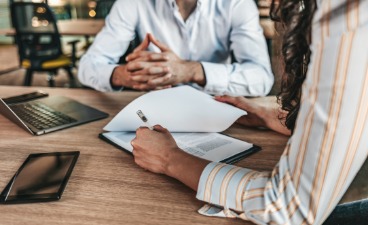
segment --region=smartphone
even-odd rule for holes
[[[74,152],[60,152],[50,153],[30,154],[28,157],[9,182],[0,195],[0,203],[5,204],[24,203],[39,202],[54,201],[60,199],[75,165],[80,153],[76,151]]]
[[[39,91],[29,93],[20,95],[7,98],[4,98],[3,101],[8,105],[14,104],[22,102],[24,102],[40,98],[47,97],[48,95],[48,93],[44,92],[39,90]]]

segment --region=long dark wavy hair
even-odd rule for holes
[[[284,69],[281,84],[281,90],[277,97],[278,101],[281,105],[281,109],[288,112],[285,118],[279,118],[285,120],[285,126],[293,132],[300,105],[301,97],[301,88],[306,76],[308,64],[310,60],[310,54],[311,52],[309,47],[312,18],[316,8],[316,4],[315,0],[273,0],[272,2],[270,15],[273,20],[281,22],[284,29],[284,33],[282,43],[282,55],[284,62]]]

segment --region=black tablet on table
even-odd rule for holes
[[[28,157],[9,182],[0,195],[0,203],[5,204],[19,203],[40,202],[59,200],[65,188],[69,178],[80,154],[77,150],[76,152],[58,152],[50,153],[30,154]]]

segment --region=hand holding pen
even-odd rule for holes
[[[150,125],[147,118],[143,113],[141,110],[139,110],[136,112],[137,114],[140,118],[150,130],[154,130],[153,126]]]

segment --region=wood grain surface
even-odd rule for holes
[[[0,115],[0,191],[4,188],[19,167],[29,154],[47,152],[80,151],[81,154],[72,174],[61,200],[55,202],[12,205],[0,205],[0,225],[13,225],[68,224],[140,224],[168,224],[172,225],[189,224],[252,224],[238,219],[214,218],[202,216],[196,212],[204,204],[195,198],[196,193],[181,183],[169,177],[148,172],[135,165],[132,156],[115,148],[97,137],[104,127],[124,106],[143,93],[126,91],[115,93],[103,93],[86,89],[58,89],[42,88],[51,95],[60,95],[69,97],[111,114],[109,118],[102,120],[40,136],[33,136]],[[277,162],[287,141],[287,137],[265,129],[250,129],[238,125],[234,125],[224,133],[261,146],[262,150],[241,161],[236,165],[258,170],[271,170]],[[0,97],[6,97],[30,92],[41,88],[35,87],[18,87],[0,86]]]

